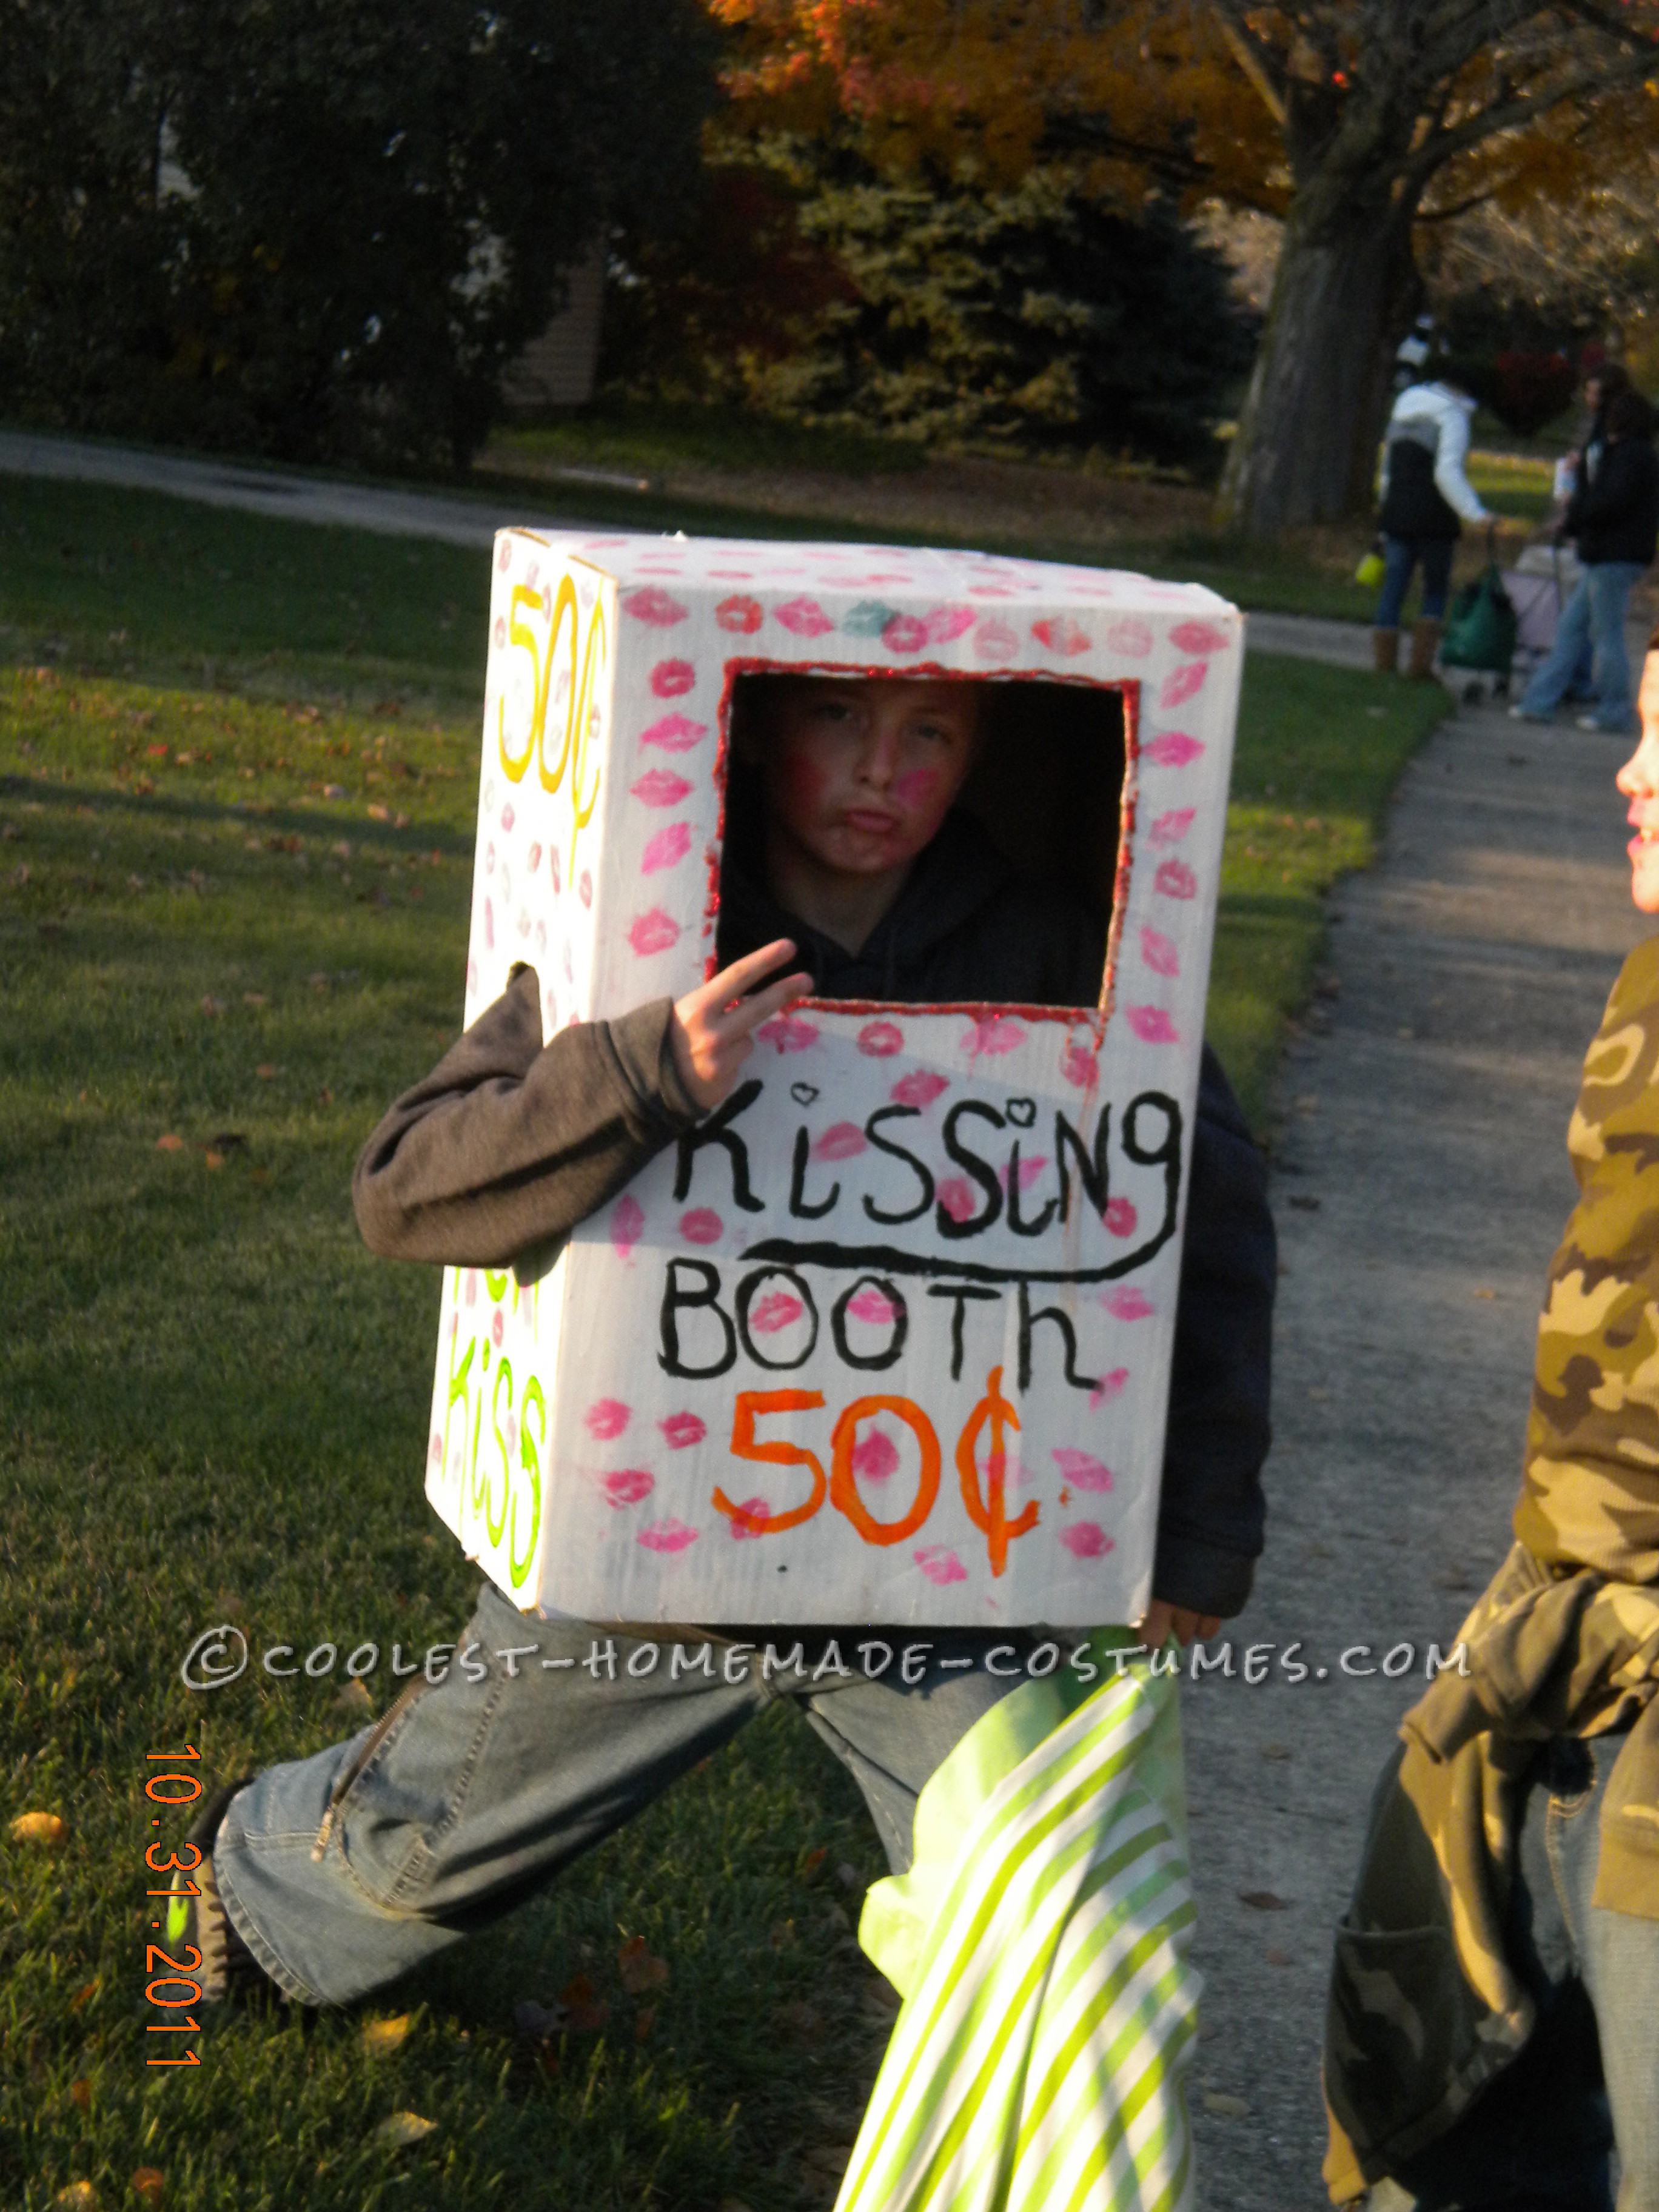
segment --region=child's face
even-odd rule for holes
[[[1617,787],[1631,800],[1627,817],[1638,834],[1627,844],[1632,868],[1632,894],[1634,904],[1644,914],[1659,914],[1659,649],[1646,655],[1638,699],[1641,734],[1636,750],[1617,774]]]
[[[856,876],[876,875],[913,860],[935,836],[971,768],[979,732],[977,687],[967,682],[893,678],[808,678],[779,685],[758,751],[772,825],[830,871]]]

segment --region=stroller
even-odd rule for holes
[[[1512,569],[1504,572],[1503,581],[1516,611],[1517,627],[1515,672],[1524,683],[1553,648],[1562,608],[1578,580],[1582,567],[1572,550],[1541,541],[1523,550]]]

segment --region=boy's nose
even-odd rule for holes
[[[866,748],[863,766],[866,781],[883,788],[891,781],[896,770],[897,737],[896,733],[878,729],[872,732]]]

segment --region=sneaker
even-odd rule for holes
[[[1634,731],[1626,731],[1613,728],[1602,723],[1593,714],[1583,714],[1577,717],[1577,727],[1581,731],[1618,738],[1635,734]]]
[[[1528,711],[1523,705],[1518,703],[1510,707],[1508,710],[1509,718],[1515,721],[1538,724],[1546,724],[1553,720],[1552,716],[1537,714]]]
[[[236,1988],[272,1984],[233,1925],[216,1887],[210,1850],[231,1802],[255,1777],[250,1773],[221,1787],[205,1801],[185,1839],[202,1855],[194,1870],[173,1872],[164,1920],[165,1941],[171,1950],[182,1943],[196,1948],[200,1957],[192,1976],[200,1982],[203,2005],[223,2002]]]

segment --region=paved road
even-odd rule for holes
[[[1450,1643],[1463,1610],[1507,1548],[1542,1275],[1573,1193],[1563,1144],[1583,1054],[1621,957],[1645,930],[1628,901],[1623,807],[1609,781],[1626,748],[1613,738],[1516,726],[1489,708],[1449,722],[1407,772],[1376,872],[1346,882],[1334,897],[1328,1034],[1303,1034],[1283,1070],[1273,1196],[1282,1252],[1268,1550],[1234,1644],[1304,1643],[1301,1662],[1332,1670],[1323,1684],[1209,1680],[1184,1693],[1201,1965],[1210,1979],[1200,2065],[1203,2092],[1249,2107],[1230,2116],[1197,2103],[1201,2212],[1312,2212],[1325,2201],[1318,2171],[1324,2141],[1316,2075],[1330,1927],[1346,1902],[1371,1787],[1418,1681],[1341,1679],[1343,1647],[1413,1645]],[[1282,1909],[1243,1904],[1241,1892],[1282,1899]]]
[[[115,445],[0,429],[0,473],[116,484],[298,521],[356,526],[390,534],[434,538],[463,544],[488,545],[497,528],[511,523],[548,530],[582,526],[579,484],[571,485],[572,507],[556,513],[524,506],[515,494],[424,492],[332,480]],[[1363,624],[1327,622],[1294,616],[1253,613],[1248,619],[1249,642],[1256,647],[1346,665],[1369,666],[1370,659],[1370,630]]]

